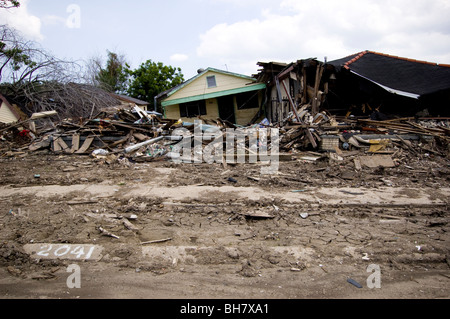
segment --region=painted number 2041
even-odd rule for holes
[[[40,247],[36,254],[38,256],[50,258],[52,257],[63,258],[65,257],[69,259],[86,259],[84,260],[90,259],[94,251],[95,246],[66,245],[56,245],[48,244]]]

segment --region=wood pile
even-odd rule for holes
[[[130,109],[124,108],[110,108],[103,110],[93,118],[85,120],[67,119],[55,124],[53,128],[32,133],[23,125],[19,131],[20,123],[1,129],[2,137],[0,152],[5,156],[14,156],[42,150],[60,154],[92,155],[101,156],[107,154],[122,154],[128,157],[144,157],[150,160],[163,157],[171,152],[172,148],[179,140],[171,138],[174,130],[183,127],[191,137],[192,145],[200,137],[195,136],[195,125],[171,119],[162,119],[155,114],[134,107]],[[326,112],[317,113],[314,117],[310,106],[301,106],[294,119],[293,113],[284,126],[277,126],[280,130],[280,142],[279,149],[280,155],[294,155],[302,152],[327,153],[335,153],[331,156],[340,156],[343,151],[358,151],[368,154],[390,155],[401,149],[415,155],[427,153],[444,157],[448,157],[449,151],[450,126],[448,119],[407,118],[379,121],[364,119],[343,118],[338,120]],[[200,117],[203,127],[212,127],[222,133],[222,137],[226,140],[228,127],[247,134],[247,138],[240,150],[244,149],[247,155],[256,154],[258,150],[251,147],[247,132],[256,128],[275,127],[266,121],[247,127],[239,127],[229,122],[219,119],[206,121]],[[202,148],[207,146],[213,142],[202,138]],[[269,152],[271,148],[270,142],[268,148]]]
[[[113,153],[122,152],[126,146],[137,143],[170,133],[170,130],[177,126],[177,120],[165,120],[136,108],[132,109],[108,108],[91,119],[83,120],[66,119],[59,122],[51,130],[38,132],[31,134],[24,123],[17,123],[2,130],[2,149],[11,155],[20,152],[33,152],[41,150],[49,150],[55,153],[85,155],[90,155],[96,149],[103,149]],[[28,132],[25,136],[22,132]]]

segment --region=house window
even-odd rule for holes
[[[189,118],[196,117],[200,115],[205,115],[207,114],[206,109],[206,104],[205,100],[201,100],[203,101],[198,101],[181,104],[180,105],[180,116],[182,117]]]
[[[216,78],[215,76],[208,76],[207,78],[207,82],[208,88],[212,88],[217,87]]]
[[[258,91],[252,91],[254,92],[241,93],[236,96],[237,106],[239,110],[244,109],[246,109],[259,108]]]

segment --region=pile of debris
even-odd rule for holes
[[[325,157],[340,159],[346,153],[356,152],[372,155],[396,156],[400,150],[409,152],[413,155],[430,154],[445,157],[449,155],[450,124],[448,119],[404,118],[380,121],[352,117],[340,119],[324,111],[312,116],[311,107],[307,105],[299,108],[295,114],[291,113],[282,125],[271,125],[266,118],[258,124],[246,127],[240,127],[220,119],[214,120],[203,120],[200,116],[197,123],[188,123],[173,119],[162,119],[159,113],[144,111],[136,106],[129,108],[114,107],[103,110],[96,116],[87,120],[64,120],[50,127],[36,129],[34,121],[50,116],[55,114],[37,114],[28,121],[15,124],[0,130],[2,136],[1,153],[5,156],[25,156],[30,152],[46,151],[61,154],[89,155],[96,158],[104,158],[108,156],[125,157],[138,161],[149,161],[167,159],[173,159],[175,154],[185,162],[192,163],[192,155],[195,161],[197,151],[201,157],[206,147],[225,151],[224,147],[231,129],[236,133],[241,132],[246,139],[236,141],[231,151],[234,160],[240,150],[246,157],[272,150],[270,130],[266,130],[269,134],[261,134],[260,128],[279,128],[279,142],[278,155],[291,159],[307,151],[314,156],[310,159]],[[181,142],[189,144],[189,150],[194,149],[193,154],[184,154],[180,151]],[[206,132],[213,132],[208,140]],[[176,146],[178,152],[173,152]]]
[[[48,128],[32,129],[30,123],[34,123],[35,118],[8,126],[0,130],[2,137],[2,154],[8,156],[14,156],[44,150],[56,153],[84,155],[90,155],[97,150],[104,150],[103,154],[107,152],[115,153],[122,152],[126,146],[164,135],[170,134],[169,129],[178,121],[161,119],[158,113],[146,112],[137,107],[130,109],[116,107],[103,110],[96,116],[91,119],[83,120],[66,119]]]
[[[282,134],[280,149],[285,152],[292,153],[307,151],[340,153],[344,151],[361,151],[372,154],[394,154],[397,148],[402,148],[410,151],[413,155],[429,153],[447,158],[450,153],[449,145],[450,137],[450,118],[402,118],[380,121],[353,117],[345,118],[339,118],[331,115],[325,111],[312,116],[310,109],[306,106],[299,109],[296,115],[290,114],[284,126],[280,126]]]

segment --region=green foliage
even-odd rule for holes
[[[154,97],[163,92],[184,82],[184,77],[181,72],[181,68],[177,68],[170,66],[166,66],[160,62],[157,63],[150,60],[145,61],[147,62],[141,64],[139,68],[132,71],[128,67],[126,71],[131,78],[128,88],[128,93],[130,96],[150,103],[151,106],[154,107]]]
[[[17,46],[16,47],[8,48],[6,42],[0,41],[0,79],[2,79],[2,72],[5,66],[10,65],[12,71],[19,71],[23,67],[33,68],[37,66],[37,63],[32,61],[29,55],[26,54],[25,51]]]
[[[101,68],[96,76],[96,81],[98,81],[100,87],[108,91],[118,93],[123,93],[126,91],[126,87],[128,76],[125,70],[129,67],[124,61],[124,59],[117,54],[112,52],[108,51],[108,60],[105,68]]]

